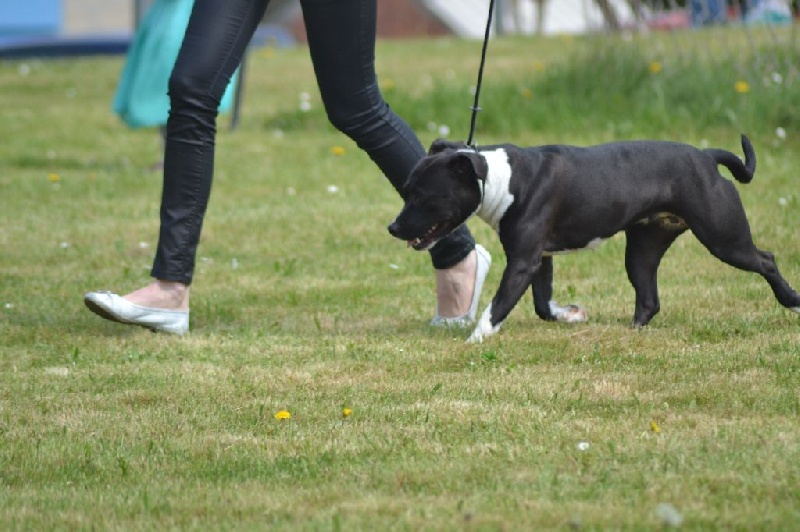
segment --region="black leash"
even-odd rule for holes
[[[490,34],[491,26],[495,3],[495,0],[490,0],[489,10],[482,51],[473,106],[471,108],[472,112],[469,135],[466,145],[471,148],[476,149],[473,143],[473,138],[476,126],[477,114],[481,109],[478,104],[483,75],[483,73]]]

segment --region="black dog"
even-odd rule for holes
[[[800,295],[781,277],[772,254],[756,248],[736,186],[719,174],[717,165],[725,165],[742,184],[750,182],[756,167],[755,153],[748,139],[742,134],[745,162],[729,151],[718,149],[699,149],[685,144],[653,141],[620,142],[590,147],[556,145],[526,148],[505,144],[474,149],[440,139],[433,143],[428,154],[413,170],[404,188],[405,205],[388,232],[418,250],[428,249],[475,213],[497,231],[508,260],[495,296],[479,321],[469,340],[481,342],[486,335],[494,334],[530,285],[533,291],[535,311],[544,320],[566,319],[564,310],[552,304],[552,254],[589,248],[623,230],[627,239],[625,259],[626,270],[636,295],[633,326],[645,326],[660,309],[657,287],[657,269],[664,253],[680,234],[689,229],[715,257],[739,269],[758,273],[766,279],[780,304],[800,314]]]

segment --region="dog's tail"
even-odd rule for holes
[[[726,150],[718,149],[709,149],[703,150],[712,157],[717,164],[721,164],[728,168],[736,180],[742,183],[749,183],[753,178],[756,166],[756,157],[754,149],[748,138],[743,133],[741,139],[741,143],[745,158],[744,162],[736,155]]]

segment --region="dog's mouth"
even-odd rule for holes
[[[434,245],[444,236],[450,231],[450,224],[443,222],[436,223],[427,230],[423,235],[407,241],[408,246],[419,251],[430,249]]]

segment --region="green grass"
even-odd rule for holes
[[[0,529],[497,529],[653,529],[663,525],[658,504],[672,504],[688,529],[790,530],[800,518],[800,331],[797,316],[776,304],[764,280],[716,262],[690,235],[678,239],[660,270],[662,311],[645,331],[631,330],[633,295],[623,268],[624,237],[618,236],[596,251],[556,259],[556,299],[586,305],[591,322],[576,327],[540,322],[527,295],[498,334],[480,346],[463,343],[469,332],[431,330],[433,280],[427,257],[390,238],[385,228],[400,209],[399,199],[368,158],[326,123],[305,50],[256,51],[251,58],[242,126],[232,133],[221,119],[216,180],[200,249],[192,306],[192,334],[179,339],[105,322],[83,309],[82,293],[95,289],[131,290],[146,282],[156,238],[160,176],[147,168],[161,156],[156,132],[127,130],[109,110],[121,63],[120,58],[0,63],[0,93],[4,106],[0,157]],[[747,40],[701,32],[682,36],[677,49],[664,36],[633,42],[569,39],[506,39],[491,43],[476,138],[479,143],[592,143],[621,138],[664,138],[739,150],[738,133],[749,133],[760,158],[756,179],[740,189],[758,245],[775,252],[786,279],[800,287],[800,241],[797,236],[800,115],[796,48],[778,63],[739,58],[753,49]],[[454,138],[466,138],[479,46],[472,41],[381,43],[378,63],[387,98],[429,144],[444,123]],[[482,303],[488,303],[505,264],[499,243],[488,227],[475,220],[470,227],[495,258]],[[781,85],[760,83],[776,65],[786,64]],[[299,112],[300,92],[311,93],[312,111]],[[695,57],[687,52],[687,42],[708,52]],[[746,94],[733,90],[737,80],[750,83]],[[273,418],[280,409],[292,413],[288,421]]]

